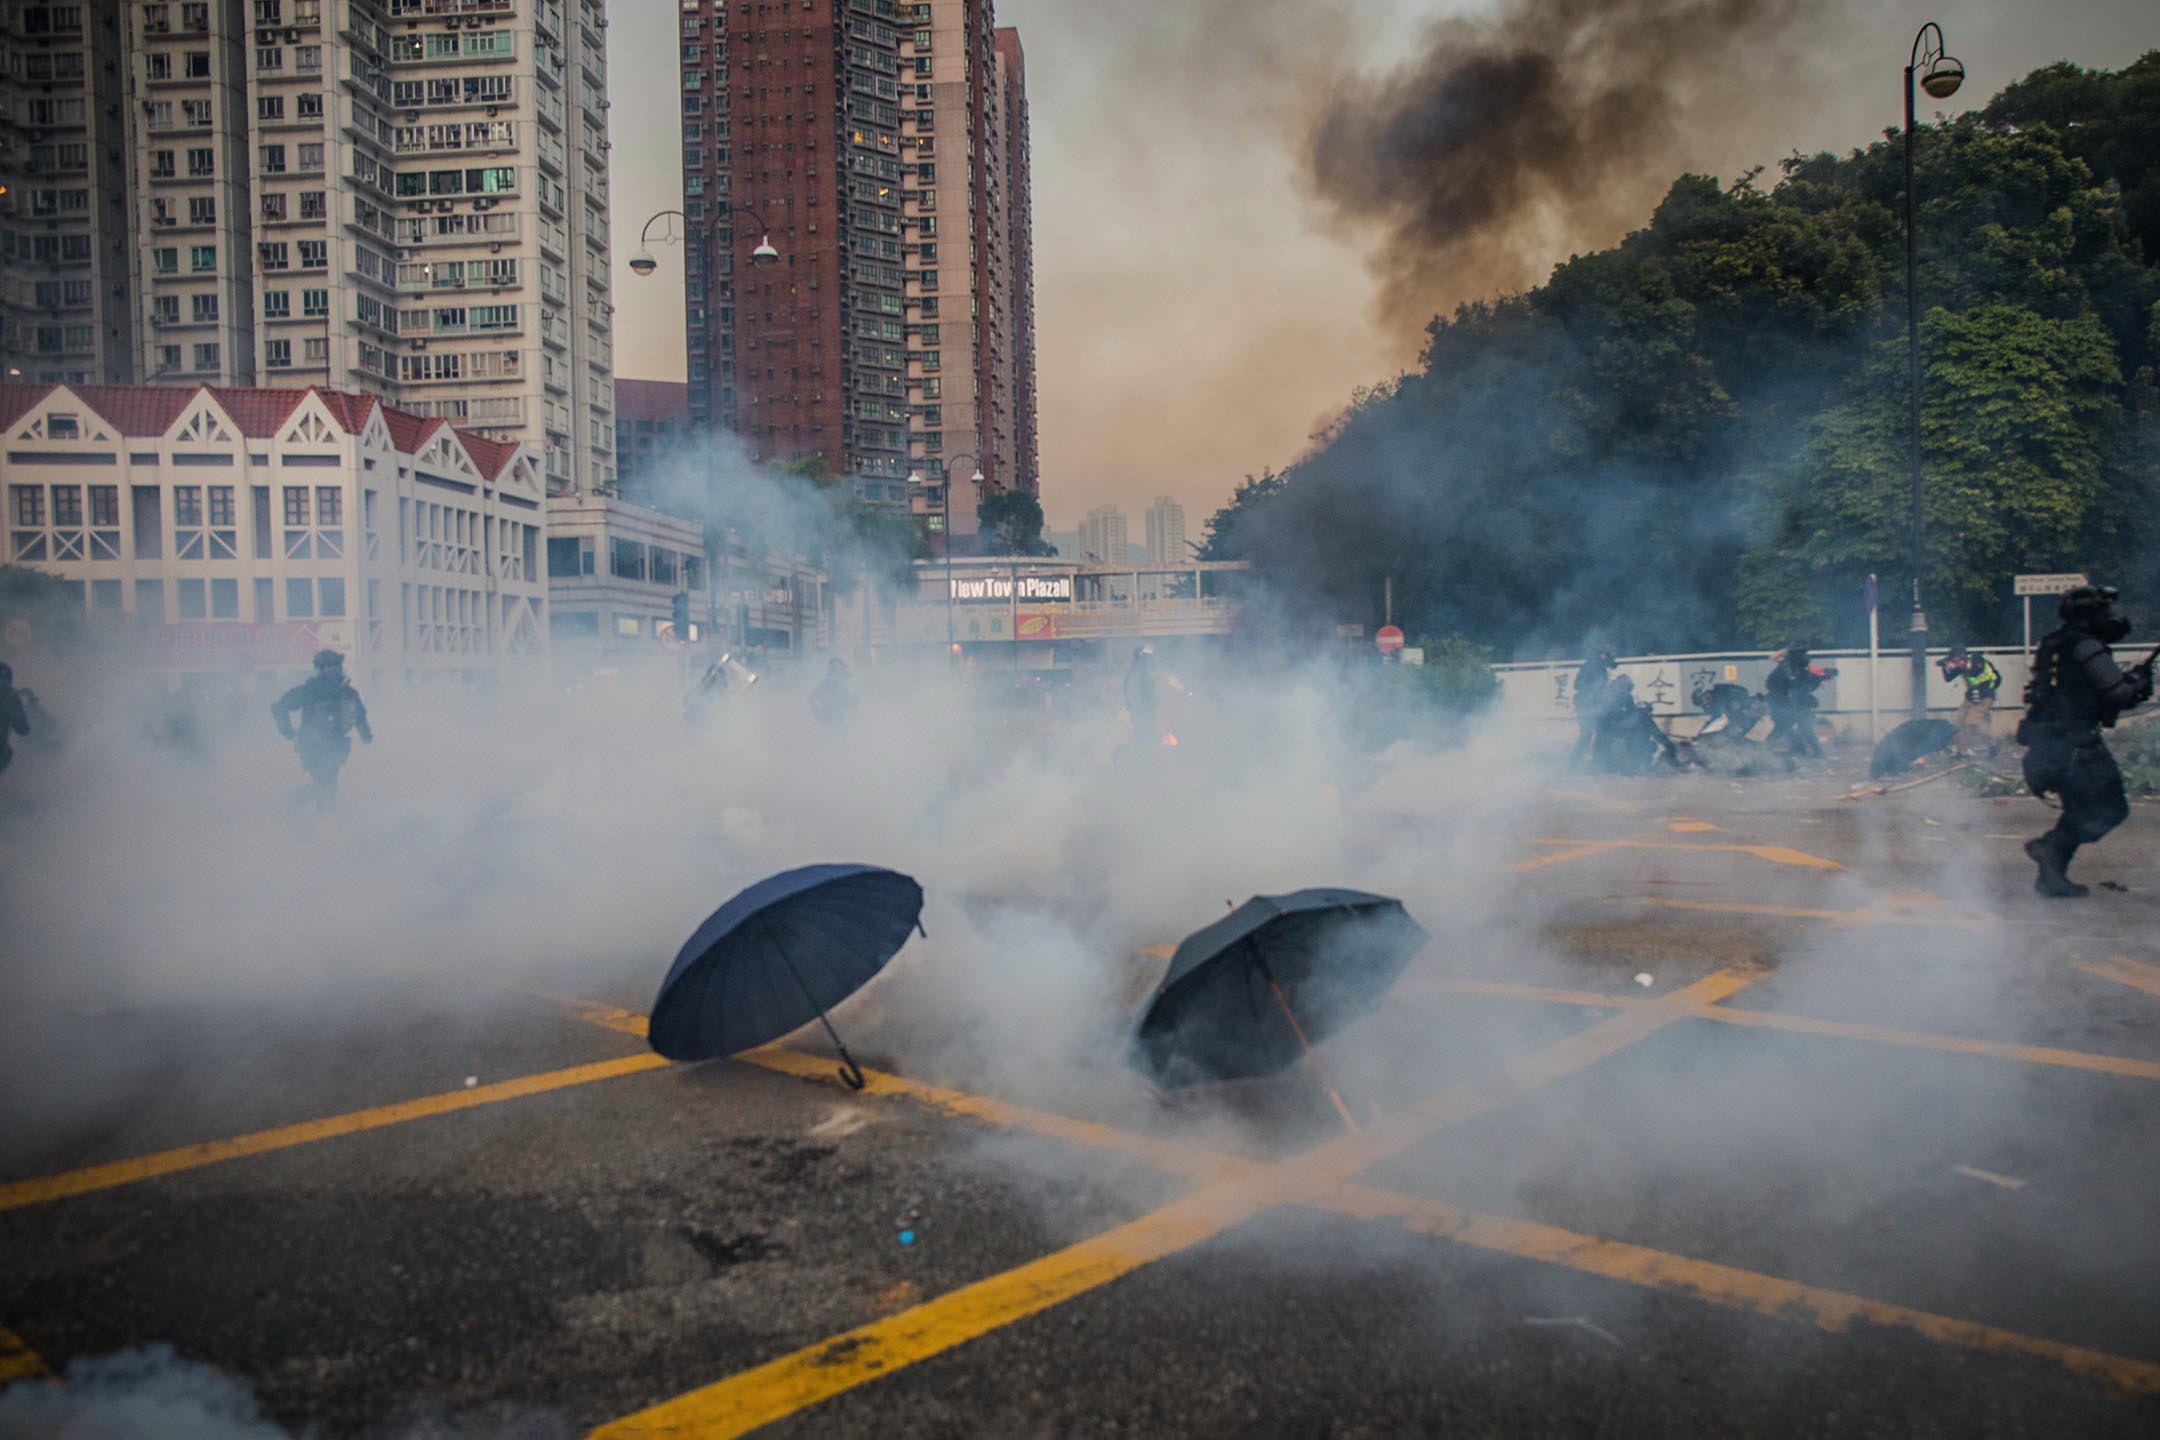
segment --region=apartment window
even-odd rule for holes
[[[283,173],[286,169],[286,148],[283,144],[261,146],[259,150],[260,168],[263,173],[270,174]]]
[[[284,522],[288,527],[304,527],[310,523],[310,491],[305,487],[284,487],[282,495]]]
[[[175,174],[175,151],[168,149],[152,151],[149,176],[154,179],[172,178]]]
[[[217,248],[213,245],[199,245],[191,247],[191,271],[196,274],[215,273],[217,269]]]
[[[156,347],[154,355],[154,362],[157,373],[169,373],[181,369],[182,353],[180,346],[165,345]]]
[[[201,371],[217,371],[220,365],[220,346],[216,343],[199,343],[194,346],[194,369]]]
[[[200,529],[203,524],[202,489],[198,486],[175,486],[174,491],[174,524],[176,529]],[[183,552],[182,558],[189,558]]]
[[[217,619],[237,619],[239,610],[238,579],[211,579],[209,583],[211,617]]]
[[[259,72],[275,72],[282,71],[284,67],[284,51],[282,47],[258,47],[256,51],[256,64]]]
[[[288,318],[290,313],[289,292],[282,290],[265,291],[263,297],[264,313],[266,318],[277,319]]]
[[[209,128],[212,123],[210,102],[206,100],[183,100],[182,105],[182,114],[185,125],[191,128]]]
[[[302,45],[295,49],[295,69],[301,73],[319,73],[322,67],[321,58],[321,45]]]
[[[178,297],[171,295],[160,295],[152,298],[152,325],[164,325],[177,323],[179,318]]]
[[[319,318],[329,314],[328,289],[303,289],[303,316]]]
[[[258,121],[275,122],[282,121],[285,116],[285,104],[283,95],[264,95],[258,97]]]
[[[42,527],[45,523],[45,494],[43,486],[31,485],[11,486],[14,503],[14,524],[23,527]]]
[[[321,366],[327,362],[329,351],[329,343],[326,337],[317,337],[305,338],[303,349],[304,362],[311,367]]]
[[[146,102],[145,111],[149,127],[154,130],[171,127],[173,119],[173,105],[169,99]]]
[[[191,317],[197,323],[215,323],[219,317],[219,297],[214,293],[199,293],[190,297],[191,301]]]
[[[156,81],[170,80],[172,74],[170,53],[152,53],[146,57],[146,75],[149,80]]]
[[[191,224],[199,226],[213,226],[216,222],[216,205],[214,196],[194,196],[189,198],[189,216]]]
[[[346,614],[345,587],[343,579],[334,577],[323,577],[318,582],[319,602],[317,608],[318,615],[324,617],[342,617]]]
[[[170,275],[177,272],[177,249],[173,247],[162,247],[151,250],[154,273],[161,275]]]
[[[276,26],[282,23],[282,0],[254,0],[254,10],[255,20],[258,25]]]
[[[320,143],[304,143],[298,146],[298,166],[303,171],[321,171],[324,167],[324,146]]]
[[[91,524],[96,527],[116,527],[119,523],[118,491],[116,486],[104,485],[90,486]]]
[[[304,578],[289,578],[286,583],[286,605],[288,618],[312,618],[314,614],[313,580]]]
[[[183,29],[188,31],[203,32],[209,29],[207,0],[192,0],[192,3],[183,3],[181,8]]]
[[[177,614],[181,620],[197,620],[206,618],[206,600],[205,583],[201,578],[182,579],[177,582]]]
[[[302,219],[321,219],[326,217],[326,207],[325,192],[321,191],[300,192],[300,214]]]
[[[266,367],[271,368],[289,368],[292,362],[291,341],[282,339],[267,342],[265,349]]]
[[[211,72],[209,51],[191,51],[184,54],[184,74],[188,79],[208,79]],[[202,9],[206,7],[197,6],[189,8]],[[206,20],[201,28],[208,28]]]
[[[296,112],[300,119],[320,119],[324,113],[324,97],[318,92],[301,93],[297,98]]]
[[[327,242],[320,240],[302,240],[298,246],[301,269],[320,269],[327,268]]]

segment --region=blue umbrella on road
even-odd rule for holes
[[[1277,896],[1257,896],[1180,943],[1139,1027],[1131,1058],[1134,1065],[1166,1087],[1201,1081],[1254,1077],[1277,1073],[1312,1053],[1314,1044],[1375,1005],[1428,937],[1396,899],[1349,889],[1315,888]],[[1321,1069],[1320,1079],[1347,1124],[1356,1129],[1348,1109]]]
[[[663,983],[651,1014],[648,1037],[653,1050],[673,1060],[704,1060],[737,1053],[769,1042],[817,1018],[830,1036],[843,1062],[841,1076],[854,1089],[864,1088],[864,1076],[832,1026],[826,1013],[874,977],[920,927],[923,891],[913,878],[875,866],[827,863],[781,872],[744,889],[715,911],[683,946]]]

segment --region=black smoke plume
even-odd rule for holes
[[[1318,196],[1346,222],[1384,235],[1374,262],[1383,283],[1382,311],[1417,324],[1458,299],[1525,288],[1569,250],[1612,242],[1645,213],[1674,174],[1724,149],[1749,116],[1787,107],[1764,102],[1804,82],[1804,70],[1786,45],[1799,20],[1828,18],[1843,6],[1784,0],[1515,0],[1492,16],[1441,21],[1428,32],[1423,51],[1386,76],[1337,79],[1315,114],[1306,145],[1309,178]]]

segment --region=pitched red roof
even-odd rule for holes
[[[305,398],[307,390],[227,387],[204,387],[231,418],[243,434],[251,438],[274,438]]]
[[[447,422],[438,417],[421,417],[388,405],[375,395],[314,387],[291,388],[203,386],[145,386],[61,385],[44,382],[0,382],[0,427],[10,426],[64,387],[105,423],[129,438],[163,437],[201,392],[206,391],[243,434],[251,438],[272,438],[285,426],[311,391],[319,398],[335,422],[348,434],[359,435],[373,412],[381,409],[394,446],[406,455],[416,455]],[[506,468],[518,446],[449,426],[485,478],[493,480]]]

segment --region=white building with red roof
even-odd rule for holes
[[[517,657],[544,657],[548,650],[545,483],[542,461],[528,446],[494,440],[387,406],[375,397],[334,390],[24,384],[0,384],[0,560],[52,573],[77,588],[91,614],[123,616],[138,629],[146,662],[184,670],[294,667],[320,648],[338,648],[361,683],[484,674]]]

